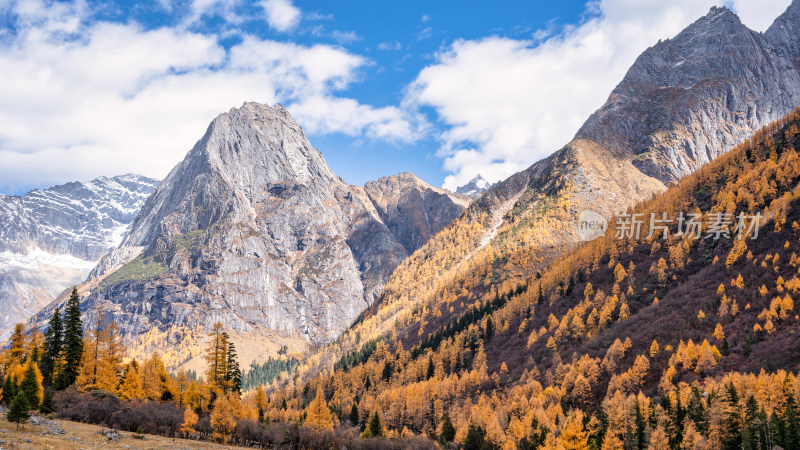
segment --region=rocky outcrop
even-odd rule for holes
[[[658,43],[641,54],[602,107],[587,120],[575,137],[590,140],[620,155],[635,155],[634,165],[647,174],[668,183],[685,176],[747,138],[763,126],[784,116],[800,104],[800,76],[798,60],[800,44],[797,32],[800,25],[800,1],[796,0],[765,34],[761,34],[748,29],[733,12],[724,7],[717,7],[673,38]]]
[[[186,352],[166,357],[173,364],[183,363],[193,355],[195,338],[203,338],[215,322],[222,322],[239,346],[244,365],[274,345],[328,342],[344,329],[375,298],[397,265],[430,236],[464,210],[464,199],[456,199],[410,175],[386,178],[362,188],[347,185],[328,167],[319,151],[313,148],[284,107],[247,103],[217,117],[186,157],[168,175],[145,204],[120,247],[103,259],[80,290],[85,296],[82,307],[90,324],[101,312],[113,315],[135,352],[150,352],[170,338],[169,346]],[[36,320],[44,320],[52,307],[42,312]]]
[[[135,175],[124,175],[111,178],[102,177],[86,183],[73,182],[43,190],[34,190],[22,196],[0,195],[0,302],[6,314],[0,316],[0,336],[8,335],[14,324],[26,320],[67,288],[84,281],[90,270],[104,254],[118,245],[144,202],[157,185],[157,180]]]
[[[469,198],[432,187],[411,173],[402,173],[394,176],[386,177],[366,183],[364,189],[381,218],[397,241],[399,241],[410,255],[464,211],[470,202]]]

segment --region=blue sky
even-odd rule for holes
[[[19,194],[33,188],[131,171],[161,178],[187,153],[214,116],[248,100],[284,104],[306,130],[312,144],[321,151],[333,169],[352,185],[403,171],[414,172],[430,184],[454,188],[480,173],[492,182],[504,178],[563,146],[591,112],[599,107],[639,53],[660,39],[671,37],[719,2],[733,8],[752,29],[763,30],[788,4],[789,0],[677,0],[668,3],[652,0],[453,2],[297,1],[283,0],[156,0],[151,2],[0,0],[0,101],[0,192]]]

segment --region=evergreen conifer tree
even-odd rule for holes
[[[377,411],[375,411],[372,416],[366,430],[364,434],[365,437],[380,437],[384,436],[383,428],[380,419],[379,415]]]
[[[57,363],[62,350],[63,342],[63,330],[59,308],[56,307],[50,320],[48,329],[45,335],[44,350],[41,356],[41,363],[40,367],[45,384],[49,386],[53,386],[57,369]]]
[[[28,362],[24,377],[19,387],[19,391],[25,395],[25,399],[30,409],[37,409],[39,406],[39,395],[41,391],[41,387],[38,380],[37,381],[35,363]]]
[[[28,411],[29,407],[24,393],[20,391],[16,393],[12,401],[6,414],[6,417],[9,422],[16,423],[16,429],[18,430],[21,423],[25,422],[29,419],[30,415]]]
[[[360,419],[358,407],[356,403],[354,402],[351,407],[350,413],[349,416],[349,420],[353,426],[358,426],[359,424],[359,419]]]
[[[442,426],[442,430],[440,436],[440,440],[445,443],[448,443],[453,441],[455,437],[456,431],[453,425],[448,413],[446,411],[443,417]]]
[[[227,372],[225,377],[227,384],[232,392],[241,395],[242,376],[235,347],[233,342],[228,342],[227,355]]]
[[[67,303],[67,307],[64,316],[64,334],[63,343],[64,365],[59,375],[59,379],[57,384],[60,389],[65,389],[74,383],[77,377],[79,368],[83,354],[83,324],[81,318],[81,314],[77,289],[74,288]]]
[[[45,391],[42,402],[38,410],[43,414],[48,414],[53,413],[55,409],[52,397],[48,391]]]

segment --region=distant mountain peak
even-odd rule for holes
[[[87,182],[70,182],[44,189],[35,189],[21,196],[7,196],[0,194],[0,287],[0,305],[6,313],[0,318],[0,338],[9,334],[14,324],[24,320],[50,302],[65,289],[83,281],[96,262],[111,249],[117,246],[146,199],[158,184],[157,180],[132,174],[113,177],[99,177]]]
[[[481,174],[478,174],[465,184],[460,186],[456,189],[456,193],[469,196],[476,196],[482,193],[491,188],[492,184],[487,181],[483,178]]]

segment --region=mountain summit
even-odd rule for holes
[[[800,52],[800,41],[796,32],[800,24],[800,3],[796,2],[763,34],[748,29],[733,12],[724,7],[712,7],[707,15],[699,19],[674,37],[660,42],[640,55],[601,108],[590,117],[577,133],[576,138],[591,140],[616,153],[636,156],[632,163],[643,172],[668,184],[692,172],[751,135],[760,128],[792,111],[800,102],[800,73],[796,62]]]
[[[489,189],[492,185],[482,177],[483,176],[479,174],[474,177],[467,183],[461,186],[456,189],[456,193],[469,196],[476,197]]]
[[[368,194],[376,189],[348,186],[328,167],[321,153],[310,145],[302,130],[283,106],[247,103],[215,118],[204,135],[148,199],[121,246],[99,264],[81,289],[86,296],[83,306],[91,323],[101,311],[112,314],[128,338],[146,335],[137,341],[145,352],[169,339],[170,348],[196,355],[193,337],[203,337],[216,321],[221,321],[239,343],[255,335],[267,346],[239,345],[244,364],[264,353],[271,344],[301,348],[310,342],[323,343],[334,337],[374,300],[396,266],[425,240],[404,240],[399,226],[390,230]],[[439,218],[425,212],[431,208],[424,202],[406,204],[409,216],[421,207],[415,226],[435,233],[464,210],[465,202],[437,192]],[[419,191],[437,191],[413,176],[395,180],[391,192],[412,184]],[[186,360],[179,352],[165,355],[174,364]]]

